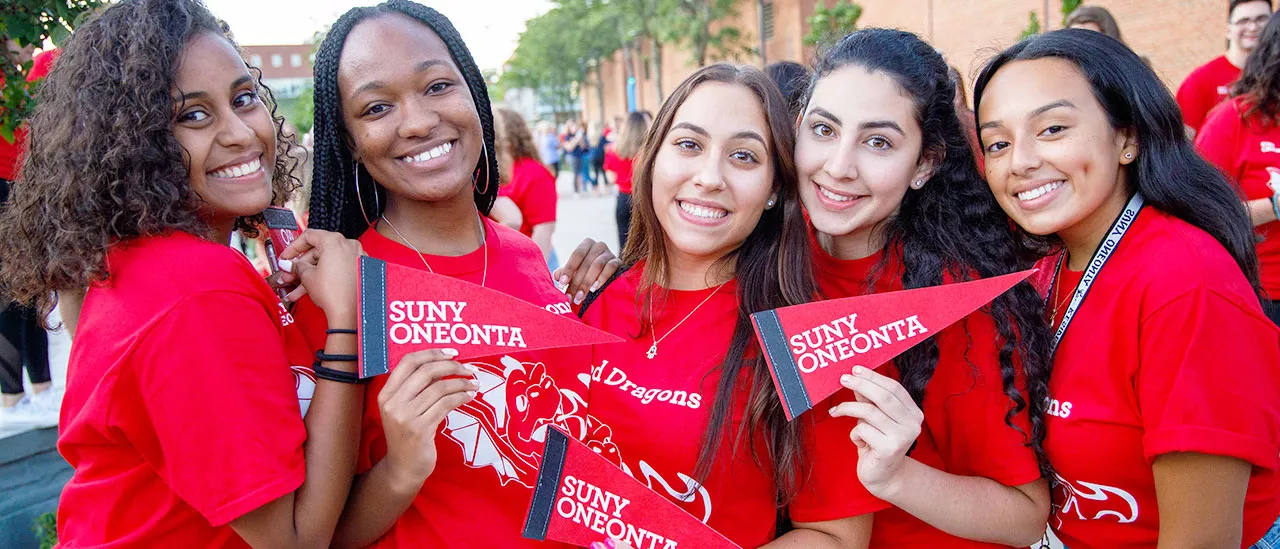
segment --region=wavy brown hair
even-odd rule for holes
[[[29,149],[7,205],[0,214],[0,258],[0,285],[11,300],[36,306],[42,319],[54,308],[58,291],[83,291],[92,282],[109,278],[106,254],[113,244],[139,237],[182,231],[210,239],[213,230],[200,213],[203,201],[189,185],[186,154],[174,135],[175,110],[171,94],[182,50],[190,39],[203,33],[216,33],[236,45],[225,26],[198,0],[124,0],[79,28],[65,44],[62,54],[38,93],[36,110],[30,122]],[[285,135],[270,92],[260,83],[260,72],[252,68],[275,122],[277,135],[272,202],[282,205],[296,185],[291,136]],[[261,216],[239,219],[236,226],[254,237]]]
[[[639,152],[644,143],[649,124],[649,118],[642,112],[630,112],[620,132],[615,147],[615,152],[620,158],[629,159],[634,158]]]
[[[1246,109],[1242,114],[1243,118],[1256,120],[1264,126],[1280,123],[1280,16],[1273,15],[1261,34],[1258,45],[1248,57],[1241,75],[1232,88],[1232,96],[1246,96]]]
[[[511,109],[502,106],[493,108],[496,143],[500,178],[502,184],[509,183],[513,172],[513,165],[516,160],[531,159],[540,162],[540,157],[529,127],[522,115]]]
[[[747,88],[759,99],[769,125],[768,152],[772,165],[777,202],[774,208],[767,209],[743,244],[720,261],[736,275],[739,307],[733,336],[719,369],[721,373],[694,476],[703,483],[712,471],[726,433],[731,431],[729,416],[740,388],[749,387],[746,403],[746,419],[734,435],[734,446],[747,439],[757,464],[768,458],[776,471],[775,482],[781,504],[787,503],[799,487],[803,460],[800,433],[804,420],[788,422],[753,330],[749,315],[755,312],[808,302],[816,293],[805,221],[801,210],[794,157],[795,138],[786,99],[766,75],[754,67],[718,63],[698,70],[673,91],[658,113],[635,163],[634,190],[635,209],[622,262],[629,267],[643,261],[645,265],[637,297],[643,331],[652,327],[648,304],[662,300],[670,275],[665,233],[654,210],[652,177],[656,158],[674,121],[676,112],[698,86],[713,81]],[[763,437],[767,448],[757,448],[754,441]]]

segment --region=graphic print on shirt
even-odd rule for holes
[[[1269,175],[1268,186],[1273,193],[1274,194],[1280,194],[1280,168],[1272,167],[1267,167],[1266,169]]]
[[[473,400],[448,414],[443,429],[444,435],[462,448],[465,465],[474,468],[493,468],[503,486],[513,481],[530,488],[535,484],[547,427],[553,425],[580,439],[586,439],[592,427],[608,429],[586,414],[586,401],[577,391],[562,387],[547,372],[542,362],[523,362],[504,355],[497,365],[479,361],[469,362],[467,366],[474,367],[479,388]],[[590,379],[587,374],[580,374],[579,379],[585,389]]]
[[[1136,499],[1128,492],[1120,488],[1082,481],[1072,482],[1055,473],[1057,481],[1054,488],[1053,501],[1062,503],[1054,503],[1056,528],[1061,528],[1066,517],[1072,512],[1077,520],[1098,520],[1106,518],[1113,519],[1122,524],[1132,523],[1138,519],[1139,507]]]
[[[1261,152],[1266,153],[1280,153],[1280,148],[1277,148],[1274,142],[1265,140],[1260,142],[1260,146]]]
[[[588,447],[618,466],[629,475],[659,494],[664,494],[681,508],[706,524],[709,520],[712,512],[712,502],[709,492],[692,477],[682,472],[675,472],[679,483],[670,482],[650,464],[643,460],[636,462],[636,471],[623,458],[620,450],[612,439],[612,429],[591,416],[588,436],[582,438]],[[627,393],[623,398],[634,398],[647,405],[665,404],[697,409],[701,407],[703,397],[700,393],[683,390],[643,387],[629,380],[627,374],[619,368],[609,366],[608,360],[603,360],[600,365],[591,367],[591,381]]]
[[[290,367],[295,377],[295,387],[298,398],[302,416],[305,418],[315,391],[316,385],[316,379],[313,371],[310,367],[294,365]]]

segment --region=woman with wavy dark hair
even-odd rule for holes
[[[125,0],[76,31],[41,90],[24,168],[0,220],[3,286],[10,297],[49,313],[54,292],[88,289],[70,359],[58,449],[76,471],[62,492],[58,513],[58,537],[65,546],[314,547],[328,545],[352,482],[362,391],[355,385],[354,362],[340,355],[355,352],[355,263],[360,246],[331,233],[307,232],[285,252],[314,301],[328,313],[334,333],[323,343],[330,354],[315,362],[314,387],[304,421],[294,370],[304,370],[314,359],[283,303],[243,256],[228,246],[233,230],[252,231],[267,205],[283,202],[296,185],[288,162],[291,143],[256,70],[247,66],[225,28],[196,0]]]
[[[800,195],[814,229],[814,255],[818,282],[825,298],[839,298],[997,276],[1018,270],[1020,262],[1013,232],[978,172],[966,131],[957,116],[949,68],[940,54],[917,36],[898,30],[867,29],[850,34],[820,55],[803,106],[795,149]],[[872,547],[980,547],[1029,545],[1043,535],[1049,510],[1049,488],[1042,472],[1048,337],[1041,315],[1042,303],[1030,284],[1022,283],[954,326],[941,331],[875,371],[858,367],[845,380],[846,392],[831,413],[860,420],[850,434],[856,446],[857,476],[868,491],[890,505],[874,513]]]
[[[500,189],[494,122],[484,79],[452,22],[435,10],[407,0],[392,0],[376,6],[353,8],[333,23],[317,54],[315,65],[315,170],[310,208],[310,225],[358,238],[369,255],[399,265],[460,279],[517,297],[558,314],[573,317],[570,303],[552,282],[541,249],[527,237],[486,217]],[[335,533],[336,546],[418,547],[469,543],[478,546],[520,546],[534,543],[519,536],[542,445],[530,437],[548,422],[567,422],[586,396],[586,360],[561,359],[550,353],[526,353],[475,360],[467,366],[482,383],[460,398],[452,388],[461,381],[443,373],[464,367],[451,359],[457,354],[434,350],[426,367],[399,379],[398,370],[369,382],[356,478],[346,512]],[[304,301],[295,312],[307,326],[318,325],[319,311]],[[469,436],[460,423],[473,426]]]
[[[975,101],[989,187],[1001,206],[1030,242],[1054,254],[1040,263],[1054,344],[1045,448],[1056,477],[1051,525],[1068,547],[1248,547],[1266,536],[1262,547],[1273,547],[1280,535],[1274,524],[1280,510],[1280,331],[1263,314],[1257,293],[1258,277],[1252,230],[1242,203],[1224,176],[1197,153],[1182,130],[1178,105],[1152,70],[1119,41],[1087,31],[1069,28],[1028,39],[992,58],[976,82]]]
[[[673,91],[658,114],[635,163],[635,209],[623,260],[628,269],[593,297],[583,316],[584,322],[624,338],[625,342],[594,348],[594,378],[588,409],[599,425],[588,442],[604,456],[741,546],[866,547],[872,503],[849,495],[860,488],[851,470],[856,457],[847,438],[852,420],[808,414],[788,423],[748,318],[751,313],[809,301],[814,292],[804,219],[796,191],[792,122],[785,99],[764,73],[752,67],[717,64],[698,70]],[[792,521],[792,529],[779,528],[778,517]]]
[[[520,210],[522,222],[518,230],[537,244],[549,266],[553,270],[559,266],[551,243],[555,227],[557,195],[555,178],[541,162],[529,126],[520,114],[508,108],[499,107],[494,109],[495,137],[501,185],[498,195],[510,198]]]
[[[1259,238],[1256,246],[1261,288],[1265,293],[1264,309],[1272,321],[1280,325],[1280,205],[1280,17],[1273,16],[1262,33],[1258,46],[1249,56],[1241,76],[1233,87],[1232,97],[1210,113],[1196,138],[1196,145],[1206,157],[1221,169],[1235,182],[1245,199],[1245,205]]]

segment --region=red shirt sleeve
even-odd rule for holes
[[[305,477],[303,446],[306,436],[292,374],[278,328],[261,304],[248,296],[227,292],[193,294],[178,305],[141,341],[134,355],[140,365],[136,375],[142,402],[155,433],[155,447],[143,452],[154,469],[173,491],[215,526],[223,525],[299,488]]]
[[[793,522],[817,522],[841,519],[875,512],[888,508],[890,504],[870,494],[857,477],[857,450],[850,438],[850,433],[856,424],[856,420],[848,417],[831,417],[827,411],[837,403],[854,400],[855,396],[848,389],[842,389],[795,421],[806,421],[803,427],[804,450],[799,491],[787,510]]]
[[[536,161],[530,161],[523,163],[518,175],[526,179],[523,200],[517,202],[524,217],[524,225],[530,227],[545,223],[556,221],[556,211],[557,195],[554,178],[546,168]]]
[[[1241,175],[1237,169],[1238,163],[1236,157],[1239,150],[1239,141],[1243,123],[1239,115],[1235,101],[1226,101],[1210,112],[1195,138],[1195,144],[1205,158],[1218,167],[1234,182],[1238,183]]]
[[[1193,452],[1239,458],[1261,468],[1276,470],[1280,443],[1280,340],[1275,327],[1259,312],[1246,310],[1210,289],[1198,288],[1178,297],[1149,315],[1141,324],[1140,368],[1135,383],[1144,425],[1144,455],[1149,462],[1169,452]]]
[[[1203,72],[1198,71],[1190,74],[1177,91],[1176,98],[1182,113],[1184,124],[1198,131],[1203,123],[1206,115],[1216,102],[1216,91],[1202,82]]]

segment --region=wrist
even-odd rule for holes
[[[340,309],[334,308],[333,312],[328,310],[324,311],[327,322],[327,328],[330,330],[353,330],[357,329],[359,321],[359,315],[354,307],[349,308],[345,307]]]
[[[389,489],[395,494],[414,495],[420,492],[423,484],[428,476],[429,472],[416,471],[412,468],[397,466],[394,460],[389,458],[383,460],[382,465],[385,469]]]
[[[896,505],[899,497],[906,491],[906,479],[918,462],[912,458],[904,456],[897,470],[880,481],[875,483],[864,485],[873,496],[890,503]]]

